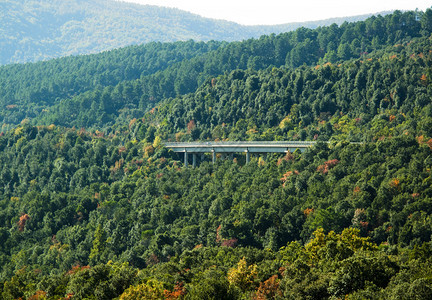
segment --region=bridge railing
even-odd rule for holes
[[[259,146],[266,147],[266,146],[273,147],[273,146],[288,147],[298,146],[303,147],[309,147],[317,143],[314,141],[221,141],[215,142],[168,142],[164,145],[169,148],[172,147],[221,147],[225,146],[232,147],[232,146],[247,147]]]

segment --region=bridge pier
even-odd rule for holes
[[[196,153],[193,153],[193,157],[192,157],[193,159],[192,162],[193,160],[192,165],[194,169],[196,166]]]
[[[214,149],[212,151],[212,163],[214,164],[216,161],[216,153]]]
[[[250,161],[250,153],[248,149],[244,152],[246,152],[246,163],[249,163]]]
[[[184,156],[184,166],[187,167],[188,165],[188,154],[186,150],[185,149]]]

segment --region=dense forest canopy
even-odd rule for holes
[[[206,18],[184,11],[171,8],[146,5],[140,5],[114,0],[20,0],[3,0],[0,4],[0,18],[2,22],[0,29],[0,65],[15,63],[31,62],[72,55],[96,53],[117,48],[156,41],[163,42],[185,41],[191,39],[198,41],[238,41],[267,34],[291,31],[301,27],[316,28],[334,23],[341,24],[345,21],[357,21],[366,19],[372,14],[299,23],[293,23],[271,26],[244,26],[231,22]]]
[[[202,42],[152,43],[89,56],[71,57],[33,64],[4,66],[0,68],[2,129],[0,139],[0,294],[3,299],[146,299],[427,299],[432,297],[432,84],[432,13],[430,9],[425,12],[399,12],[358,22],[267,36],[242,42]],[[245,154],[237,154],[231,159],[218,158],[214,165],[207,156],[194,168],[184,167],[177,154],[165,148],[163,142],[169,141],[237,140],[317,140],[316,145],[306,151],[256,157],[246,164]]]
[[[162,99],[193,92],[208,79],[237,69],[248,69],[261,70],[272,66],[294,69],[302,65],[313,66],[329,62],[335,64],[346,60],[358,58],[369,59],[377,49],[396,52],[401,49],[393,46],[406,44],[414,38],[428,36],[430,29],[427,20],[427,15],[420,12],[396,12],[392,15],[372,17],[364,21],[353,23],[345,23],[340,26],[321,27],[315,30],[301,28],[296,31],[226,44],[218,42],[201,43],[181,42],[170,44],[152,43],[148,45],[132,47],[91,56],[65,58],[36,64],[12,65],[0,67],[0,84],[8,88],[0,91],[0,120],[7,129],[9,124],[13,126],[28,118],[36,124],[71,126],[102,129],[120,123],[127,124],[131,118],[141,117],[144,110],[152,108]],[[75,107],[83,108],[76,112]]]

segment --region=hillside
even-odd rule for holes
[[[341,24],[345,21],[365,20],[370,15],[342,18],[303,23],[295,23],[276,26],[242,26],[236,23],[219,20],[208,19],[176,9],[172,9],[154,6],[144,6],[110,0],[77,0],[65,1],[29,0],[21,1],[8,0],[0,2],[0,17],[2,24],[0,31],[0,64],[18,63],[44,60],[52,58],[74,55],[95,53],[126,46],[158,41],[163,42],[183,41],[191,39],[198,41],[218,40],[229,41],[241,40],[272,33],[279,33],[297,29],[302,26],[313,28],[334,23]]]
[[[333,139],[355,142],[371,142],[387,136],[399,135],[409,132],[416,132],[430,137],[432,121],[429,115],[431,92],[428,88],[432,55],[428,52],[432,45],[429,38],[420,38],[377,53],[364,60],[358,59],[335,65],[327,63],[313,67],[302,67],[292,70],[274,67],[259,71],[247,70],[236,70],[209,80],[193,93],[172,99],[164,100],[143,118],[146,124],[152,124],[163,139],[183,141],[202,140],[314,140],[328,141]]]
[[[334,64],[350,59],[367,58],[372,52],[399,44],[406,43],[414,38],[429,34],[430,30],[421,24],[415,12],[396,12],[391,15],[369,18],[364,21],[319,28],[315,30],[300,28],[295,31],[232,43],[220,42],[196,43],[192,41],[163,44],[153,43],[87,56],[63,58],[45,62],[21,65],[11,65],[0,67],[0,84],[11,88],[0,90],[0,121],[6,129],[28,118],[34,124],[57,125],[104,129],[108,129],[114,124],[127,124],[131,118],[140,118],[146,110],[152,109],[162,99],[193,92],[208,79],[236,69],[248,69],[260,70],[273,66],[293,69],[302,65],[314,66],[329,62]]]
[[[4,88],[2,102],[15,97],[5,117],[18,117],[29,104],[36,117],[4,126],[0,138],[0,299],[387,299],[432,299],[432,51],[432,12],[429,8],[425,13],[400,12],[355,23],[294,32],[231,43],[182,42],[136,46],[96,55],[65,58],[36,64],[3,66],[0,72]],[[219,156],[214,164],[211,157],[203,157],[195,168],[183,166],[181,157],[164,147],[165,140],[189,141],[204,140],[317,140],[316,144],[307,151],[255,157],[247,164],[243,152],[229,159]],[[32,94],[41,87],[32,78],[48,83],[57,78],[56,86],[40,94]],[[76,86],[68,84],[82,77]]]

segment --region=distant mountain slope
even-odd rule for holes
[[[314,28],[335,23],[340,24],[346,21],[355,21],[367,19],[368,15],[346,18],[339,18],[313,22],[301,23],[295,23],[273,26],[243,26],[232,22],[210,19],[176,9],[140,5],[110,0],[71,0],[67,1],[55,0],[25,0],[21,1],[5,0],[0,3],[0,18],[2,25],[0,29],[0,64],[35,61],[71,55],[94,53],[130,45],[158,41],[164,42],[193,39],[198,41],[219,40],[234,41],[260,36],[264,34],[277,33],[294,30],[302,26]]]

